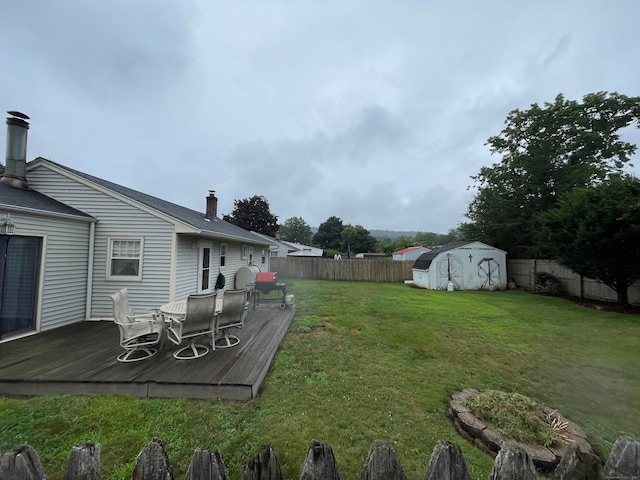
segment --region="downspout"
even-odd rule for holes
[[[95,222],[91,221],[90,226],[89,247],[88,258],[87,286],[86,301],[86,309],[85,316],[86,320],[90,320],[91,316],[92,306],[92,287],[93,283],[94,263],[95,230]]]

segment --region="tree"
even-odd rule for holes
[[[631,176],[616,176],[594,187],[578,188],[562,196],[557,206],[541,216],[544,238],[548,243],[554,259],[582,275],[599,280],[613,289],[618,294],[618,303],[628,305],[628,287],[634,282],[640,279],[640,180]]]
[[[477,175],[470,177],[475,181],[477,192],[468,207],[467,217],[471,219],[481,240],[508,251],[513,257],[543,256],[547,253],[537,234],[541,228],[536,214],[552,209],[560,196],[576,187],[594,186],[612,176],[620,174],[636,149],[636,145],[620,140],[619,130],[631,125],[639,126],[640,97],[629,97],[615,93],[601,92],[585,95],[582,102],[565,100],[561,94],[557,96],[554,103],[533,104],[529,110],[512,110],[505,120],[506,127],[499,134],[488,139],[491,153],[502,155],[501,161],[489,167],[483,167]]]
[[[372,236],[371,236],[369,231],[359,225],[354,226],[348,225],[344,227],[342,234],[342,251],[346,252],[346,251],[350,250],[352,254],[369,252],[373,252],[378,241]]]
[[[253,231],[274,237],[278,231],[277,216],[273,215],[270,211],[268,200],[263,196],[256,195],[250,198],[234,201],[234,209],[230,215],[224,215],[223,220],[250,231]]]
[[[321,247],[324,249],[333,249],[338,250],[341,248],[342,238],[342,231],[344,228],[342,221],[339,217],[331,216],[319,226],[318,230],[313,237],[313,244]]]
[[[307,245],[311,243],[312,237],[312,231],[310,226],[300,217],[292,217],[284,221],[279,230],[280,239],[283,240]]]

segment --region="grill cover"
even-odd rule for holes
[[[276,280],[277,273],[275,272],[258,272],[256,276],[256,282],[271,283],[275,282]]]

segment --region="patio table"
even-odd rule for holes
[[[186,308],[187,300],[183,299],[178,301],[170,302],[159,307],[158,309],[162,314],[174,317],[175,318],[183,318],[186,314]],[[219,298],[221,299],[216,299],[216,304],[215,308],[214,315],[219,315],[222,311],[223,298]]]

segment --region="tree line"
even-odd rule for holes
[[[414,245],[432,246],[445,244],[458,239],[458,231],[454,228],[446,235],[428,232],[420,232],[412,237],[403,236],[393,239],[387,237],[383,238],[375,238],[367,229],[360,225],[344,224],[342,219],[336,216],[330,216],[327,220],[320,224],[315,233],[307,222],[301,217],[292,217],[286,220],[282,224],[278,224],[278,217],[271,212],[267,197],[257,195],[250,198],[241,200],[235,200],[233,211],[228,215],[223,215],[224,220],[248,230],[253,231],[286,241],[322,248],[325,256],[333,257],[336,253],[344,257],[361,253],[377,252],[389,255],[393,252]]]
[[[444,235],[428,233],[418,234],[413,238],[376,239],[361,225],[344,225],[340,217],[332,216],[321,224],[315,234],[301,217],[293,217],[278,225],[277,217],[270,214],[266,197],[256,197],[236,202],[235,211],[224,219],[246,228],[273,236],[279,232],[281,239],[322,247],[327,252],[345,252],[349,247],[354,253],[375,251],[389,253],[411,245],[435,246],[458,240],[478,240],[506,251],[510,258],[534,258],[555,260],[582,275],[599,280],[617,292],[619,303],[628,304],[627,288],[640,278],[640,180],[627,171],[637,147],[622,138],[627,129],[640,127],[640,98],[605,92],[586,94],[581,101],[567,99],[560,93],[553,102],[535,103],[525,110],[516,109],[508,113],[503,130],[486,141],[490,153],[501,158],[471,176],[474,195],[465,214],[468,219]]]

